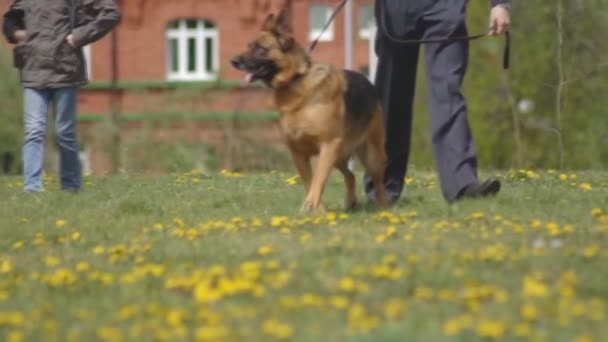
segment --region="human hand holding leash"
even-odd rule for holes
[[[489,34],[492,36],[498,36],[503,34],[508,31],[510,23],[510,16],[508,7],[504,5],[497,5],[492,8],[490,15],[490,23]]]

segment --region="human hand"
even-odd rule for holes
[[[492,8],[490,15],[490,25],[489,34],[493,36],[497,36],[502,34],[508,31],[510,23],[510,15],[508,9],[501,5],[497,5]]]
[[[15,40],[16,40],[18,45],[24,43],[27,39],[27,34],[25,30],[16,30],[13,35]]]
[[[71,47],[75,47],[73,36],[71,33],[67,36],[66,40]]]

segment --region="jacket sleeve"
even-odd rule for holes
[[[85,1],[86,10],[87,12],[91,11],[94,18],[92,21],[82,26],[76,27],[72,32],[74,44],[76,47],[80,47],[96,41],[100,39],[117,25],[118,25],[121,20],[121,12],[115,0],[93,0],[87,6],[87,1]]]
[[[16,44],[17,42],[14,37],[15,31],[25,29],[24,15],[25,13],[23,7],[22,0],[15,0],[3,17],[2,31],[8,42],[12,44]]]

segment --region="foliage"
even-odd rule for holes
[[[605,58],[608,52],[608,46],[604,34],[608,28],[608,2],[603,0],[563,0],[561,61],[559,57],[558,1],[513,1],[511,34],[512,38],[511,67],[507,72],[502,71],[503,38],[484,38],[470,43],[469,66],[463,89],[468,103],[469,117],[482,166],[493,168],[505,168],[526,166],[544,168],[560,168],[560,151],[557,134],[559,129],[564,141],[564,167],[572,169],[602,168],[608,166],[608,99],[605,95],[608,91],[608,62]],[[427,101],[424,72],[419,72],[419,85],[417,89],[412,163],[422,165],[433,165],[428,126]],[[489,9],[486,1],[470,1],[468,16],[469,34],[476,34],[485,30],[488,24]],[[528,112],[518,108],[522,100],[530,100],[533,106]],[[557,93],[561,86],[561,99],[558,106]],[[559,71],[560,64],[564,72],[560,82]],[[558,123],[558,111],[561,117]]]
[[[12,64],[12,54],[10,50],[0,45],[0,141],[0,156],[7,152],[13,155],[16,162],[19,158],[22,140],[22,129],[23,125],[22,118],[22,90],[18,78],[18,74]],[[12,168],[14,173],[18,168],[17,163],[14,163]]]

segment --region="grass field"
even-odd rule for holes
[[[503,191],[496,199],[468,201],[449,206],[443,202],[433,173],[414,173],[408,182],[407,196],[394,207],[382,212],[364,204],[354,212],[342,213],[343,181],[335,174],[324,199],[330,212],[317,218],[298,214],[303,188],[292,175],[279,173],[242,175],[227,172],[211,176],[194,173],[170,176],[123,176],[86,179],[86,190],[78,195],[59,193],[56,179],[47,179],[46,192],[38,195],[21,194],[19,178],[0,178],[0,341],[23,341],[344,341],[603,341],[608,335],[608,173],[592,172],[575,173],[516,171],[502,173]]]

